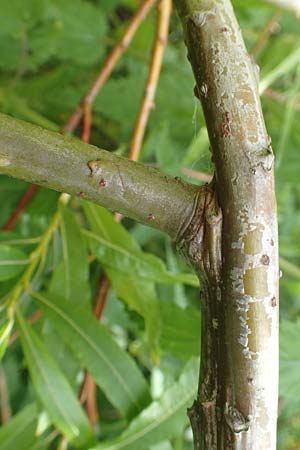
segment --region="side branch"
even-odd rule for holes
[[[17,178],[62,192],[66,192],[87,199],[142,223],[167,232],[174,240],[185,222],[190,220],[199,187],[185,182],[178,177],[172,177],[164,175],[154,168],[132,161],[91,145],[85,144],[77,139],[64,136],[12,118],[1,113],[0,118],[0,172]]]
[[[152,52],[150,67],[146,83],[146,87],[139,114],[136,121],[129,148],[129,158],[135,160],[136,160],[140,151],[142,144],[150,111],[150,110],[154,108],[154,99],[162,64],[164,49],[167,43],[170,16],[171,12],[171,0],[160,0],[158,3],[158,18],[157,29],[154,46]]]

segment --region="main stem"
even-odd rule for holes
[[[276,434],[278,383],[278,252],[276,206],[274,190],[273,159],[270,139],[266,132],[258,92],[258,71],[247,52],[231,4],[229,0],[177,0],[176,4],[183,24],[185,39],[196,82],[195,93],[202,102],[216,168],[215,189],[222,212],[222,245],[220,257],[220,239],[211,238],[211,226],[204,216],[204,227],[198,236],[199,248],[198,253],[199,261],[194,255],[194,264],[204,280],[206,288],[203,296],[202,359],[198,398],[189,412],[194,433],[195,448],[203,450],[276,450]],[[210,264],[206,263],[204,250],[209,246],[212,250]],[[216,202],[211,217],[218,217]]]

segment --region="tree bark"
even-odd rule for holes
[[[83,198],[99,204],[113,211],[117,211],[130,218],[165,232],[176,240],[192,215],[198,198],[202,194],[198,186],[187,183],[178,177],[171,177],[163,174],[153,167],[131,161],[115,154],[84,143],[80,140],[49,131],[28,123],[0,114],[0,172],[23,180]]]
[[[222,268],[211,273],[201,260],[198,269],[202,274],[202,279],[207,279],[204,300],[204,325],[202,329],[202,362],[198,398],[189,412],[193,429],[196,449],[207,450],[276,450],[276,437],[278,373],[278,282],[279,276],[276,207],[274,190],[273,157],[270,140],[265,129],[258,92],[258,71],[247,52],[229,0],[177,0],[176,4],[183,26],[186,45],[196,81],[195,91],[203,106],[216,170],[215,183],[218,200],[222,211],[222,257],[218,251],[219,241],[209,239],[205,245],[215,246],[212,256],[221,259],[210,265]],[[203,248],[199,248],[199,255],[203,255]]]

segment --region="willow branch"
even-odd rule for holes
[[[274,190],[273,155],[262,114],[258,91],[258,74],[246,50],[231,4],[229,0],[177,0],[177,6],[183,25],[188,54],[197,84],[196,92],[202,102],[216,169],[216,189],[223,216],[221,274],[219,286],[212,292],[209,281],[204,310],[205,330],[209,336],[203,335],[203,347],[207,346],[205,355],[208,360],[201,373],[198,401],[191,412],[198,449],[231,450],[276,449],[276,433],[278,386],[278,281],[279,275],[276,206]],[[213,322],[208,323],[212,313],[218,314]],[[208,269],[204,268],[205,277],[209,275]],[[199,421],[202,426],[202,433],[199,427]]]
[[[142,223],[167,232],[172,238],[176,238],[185,222],[189,220],[193,211],[195,198],[199,188],[180,179],[164,175],[154,168],[131,161],[91,145],[85,144],[77,139],[63,136],[58,133],[48,131],[34,125],[17,120],[5,115],[0,114],[0,172],[30,182],[87,199]]]
[[[155,2],[155,0],[143,0],[130,21],[124,33],[118,42],[107,56],[99,73],[87,92],[82,99],[79,105],[72,114],[63,128],[63,132],[72,132],[77,126],[82,117],[85,105],[91,105],[120,58],[129,45],[138,27],[145,17]]]
[[[171,9],[171,0],[160,0],[158,4],[158,17],[157,30],[150,65],[149,71],[146,83],[146,87],[139,114],[136,121],[129,148],[129,158],[135,160],[136,160],[141,147],[148,119],[151,110],[154,106],[154,99],[161,68],[165,46],[167,42]]]

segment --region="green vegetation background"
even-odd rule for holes
[[[195,394],[198,364],[200,308],[196,281],[180,258],[176,258],[172,244],[163,234],[126,220],[120,225],[114,224],[112,216],[100,208],[74,198],[68,206],[56,206],[60,194],[40,189],[11,232],[0,232],[0,308],[4,304],[32,260],[32,255],[58,207],[61,220],[54,228],[50,242],[42,248],[31,283],[32,290],[40,294],[21,293],[14,323],[3,307],[0,314],[0,353],[5,353],[0,368],[1,381],[5,375],[13,420],[0,428],[0,450],[62,449],[60,432],[67,436],[74,448],[88,448],[177,450],[193,448],[185,412]],[[52,130],[59,130],[99,70],[106,54],[120,36],[138,3],[134,0],[0,0],[0,108],[2,112]],[[289,12],[282,12],[276,26],[256,59],[260,67],[263,111],[276,155],[276,183],[280,232],[281,282],[281,376],[280,385],[278,450],[300,449],[300,127],[300,19]],[[179,22],[173,13],[170,33],[155,103],[147,129],[141,160],[195,183],[200,182],[184,174],[184,168],[211,173],[212,167],[208,141],[200,106],[193,93],[193,77],[187,60]],[[142,24],[128,50],[101,91],[93,106],[91,143],[125,155],[143,92],[156,25],[155,8]],[[234,5],[250,53],[276,9],[257,0],[235,0]],[[97,402],[100,413],[99,426],[93,432],[77,399],[84,367],[94,375],[98,386]],[[27,186],[24,182],[0,176],[0,226],[4,224]],[[92,302],[96,293],[98,276],[103,272],[108,273],[112,286],[101,323],[97,324],[91,315]],[[42,307],[43,317],[31,328],[25,321],[37,307]],[[9,332],[19,328],[22,337],[7,348]]]

